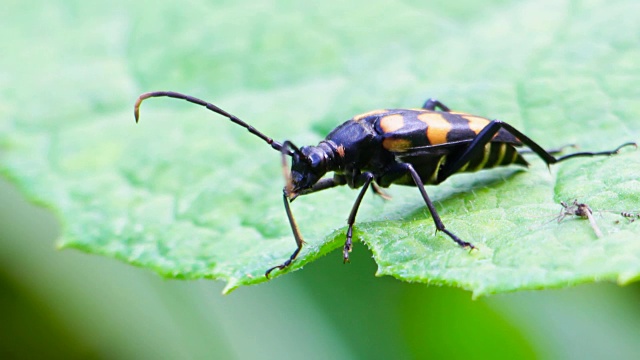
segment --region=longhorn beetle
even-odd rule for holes
[[[316,146],[306,146],[298,147],[288,140],[280,143],[267,136],[249,124],[213,104],[188,95],[167,91],[158,91],[141,94],[134,105],[135,120],[139,121],[139,108],[143,100],[153,97],[168,97],[185,100],[204,107],[229,119],[263,140],[281,155],[286,184],[283,190],[284,207],[297,247],[286,261],[267,270],[266,277],[275,269],[283,270],[295,260],[302,248],[304,241],[290,207],[290,203],[300,195],[306,195],[342,185],[361,189],[351,209],[343,252],[343,261],[348,263],[352,245],[352,234],[357,212],[366,191],[371,186],[378,195],[385,196],[380,187],[386,188],[393,184],[416,186],[432,216],[436,229],[443,232],[459,245],[465,248],[475,249],[474,245],[461,239],[445,227],[425,189],[424,184],[439,184],[457,172],[469,172],[513,164],[524,166],[529,165],[516,148],[525,144],[548,165],[576,157],[605,156],[616,154],[625,146],[638,146],[632,142],[624,143],[612,151],[592,152],[577,152],[556,158],[535,142],[507,123],[461,112],[453,111],[437,100],[429,98],[420,109],[380,109],[357,115],[336,128]],[[291,170],[287,170],[286,155],[292,158]],[[328,172],[333,172],[333,177],[322,177]]]

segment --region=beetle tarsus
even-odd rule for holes
[[[350,263],[349,254],[352,250],[351,246],[347,246],[347,244],[345,244],[343,250],[343,264],[345,264]]]
[[[349,257],[349,253],[352,252],[352,228],[354,228],[350,225],[347,232],[346,236],[346,240],[344,245],[343,248],[343,263],[346,263],[345,264],[350,262]]]
[[[469,248],[472,250],[477,248],[472,244],[468,242],[462,240],[457,236],[448,230],[444,228],[440,229],[438,229],[446,234],[454,241],[460,246],[464,248]]]
[[[302,247],[298,247],[290,257],[290,258],[286,260],[283,264],[272,267],[265,272],[265,276],[268,280],[269,279],[270,273],[276,269],[281,270],[285,269],[286,268],[291,265],[299,253]]]

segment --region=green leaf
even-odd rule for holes
[[[576,143],[584,150],[602,151],[638,139],[640,60],[638,40],[640,4],[635,1],[495,1],[478,4],[467,0],[453,3],[330,1],[312,6],[292,2],[191,2],[188,7],[178,3],[72,2],[11,3],[0,17],[4,41],[0,67],[11,70],[1,76],[0,172],[17,184],[27,197],[54,210],[64,227],[58,245],[116,258],[154,270],[166,277],[219,279],[227,282],[226,290],[266,281],[263,271],[284,261],[295,248],[282,205],[281,191],[283,183],[278,153],[228,120],[193,105],[168,99],[150,99],[142,105],[140,125],[133,122],[132,107],[136,96],[143,91],[172,89],[210,100],[276,139],[291,139],[298,145],[315,144],[342,121],[375,108],[416,107],[431,95],[456,109],[507,121],[547,148]],[[514,290],[556,287],[597,280],[612,280],[623,284],[640,277],[640,222],[629,223],[601,210],[637,210],[640,206],[640,152],[626,151],[615,157],[572,160],[549,169],[533,155],[529,171],[509,168],[455,176],[441,185],[427,188],[447,228],[480,248],[472,253],[459,248],[443,234],[434,234],[434,224],[415,188],[391,187],[392,202],[367,195],[358,215],[356,238],[370,248],[379,266],[378,273],[409,281],[458,286],[480,295]],[[330,252],[340,267],[346,219],[357,193],[345,187],[300,198],[291,206],[308,244],[290,268],[273,276],[295,270]],[[590,205],[605,236],[597,240],[586,219],[549,222],[560,210],[559,202],[576,198]],[[368,251],[359,242],[353,251]]]

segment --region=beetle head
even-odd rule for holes
[[[323,149],[313,146],[305,146],[293,152],[291,170],[290,174],[291,185],[288,184],[287,194],[292,201],[299,195],[313,186],[327,171],[327,155]]]

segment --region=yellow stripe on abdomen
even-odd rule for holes
[[[413,145],[410,140],[401,138],[385,138],[382,143],[383,147],[388,150],[392,152],[404,152]]]

